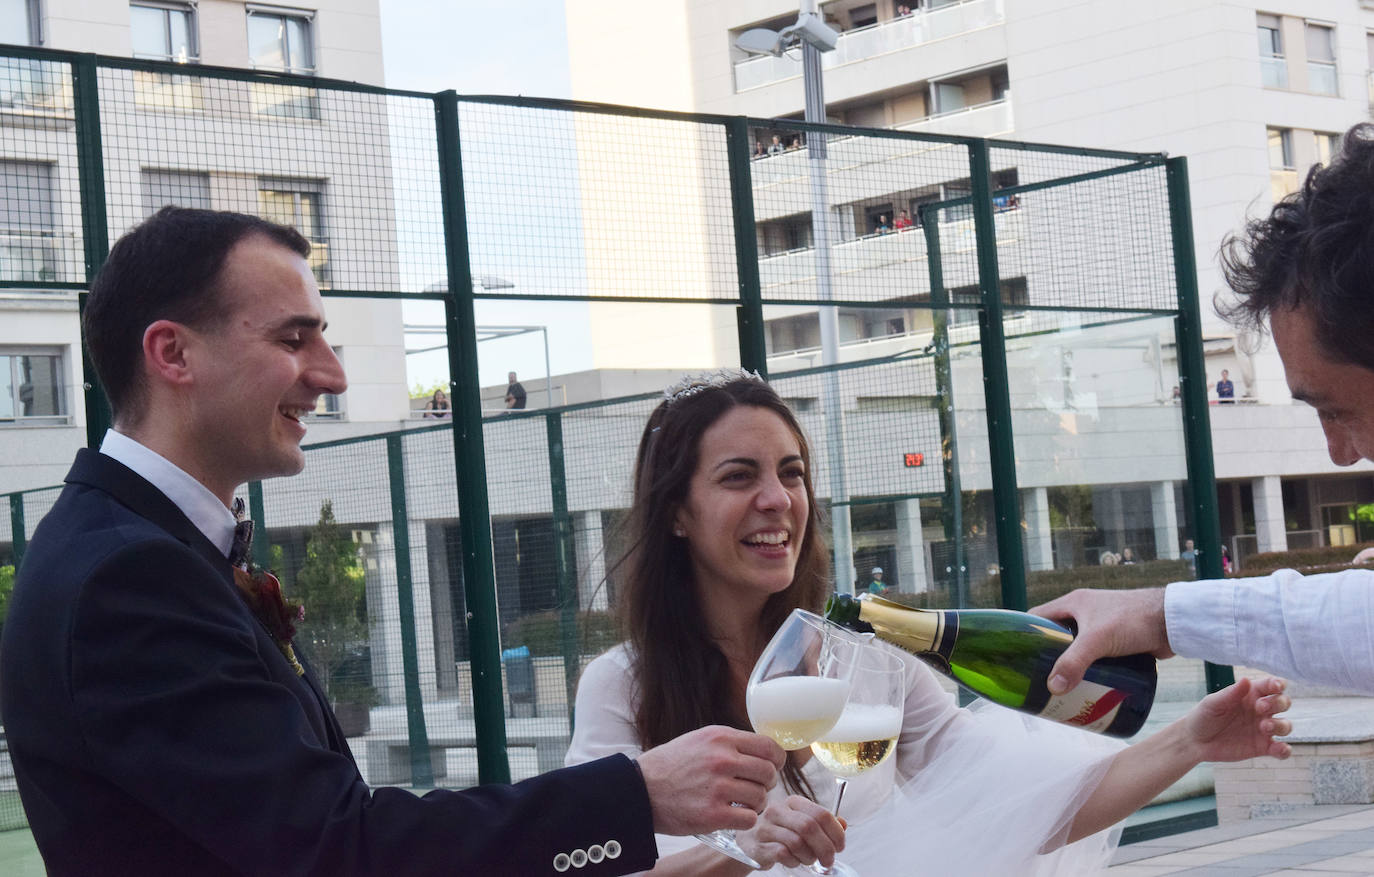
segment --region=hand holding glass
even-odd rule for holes
[[[786,750],[803,749],[832,729],[844,710],[850,687],[850,677],[856,665],[853,654],[866,647],[857,635],[814,614],[800,609],[793,611],[768,643],[752,672],[746,688],[746,703],[751,724],[757,732],[773,739]],[[696,836],[698,840],[754,868],[762,867],[739,847],[731,831],[720,831]]]

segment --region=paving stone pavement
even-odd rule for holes
[[[1320,805],[1288,813],[1281,817],[1248,820],[1161,838],[1121,847],[1107,872],[1110,877],[1266,877],[1284,875],[1374,875],[1374,805]]]

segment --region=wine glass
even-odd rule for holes
[[[837,723],[811,744],[812,752],[821,764],[836,776],[838,788],[835,809],[837,815],[847,778],[877,767],[891,757],[901,730],[906,693],[905,662],[895,654],[873,643],[838,661],[853,663],[849,698]],[[829,869],[814,863],[810,868],[814,873],[831,877],[857,877],[857,871],[837,860]]]
[[[850,687],[850,677],[856,665],[853,654],[865,647],[860,636],[807,611],[796,609],[791,613],[771,639],[753,669],[746,690],[747,711],[754,730],[775,740],[785,750],[803,749],[831,729],[844,710]],[[733,831],[722,830],[695,836],[699,841],[755,869],[762,867],[738,846]]]

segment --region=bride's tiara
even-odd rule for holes
[[[724,368],[717,370],[688,375],[666,388],[663,394],[666,403],[671,404],[694,395],[707,389],[718,388],[743,380],[750,380],[766,383],[756,370],[752,371],[739,368]]]

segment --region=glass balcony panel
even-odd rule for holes
[[[1288,74],[1286,57],[1261,57],[1260,62],[1263,87],[1288,89]]]
[[[1309,61],[1307,66],[1308,72],[1309,90],[1315,93],[1334,96],[1338,94],[1336,65],[1330,63]]]
[[[828,69],[909,48],[995,24],[1004,20],[1002,0],[966,0],[919,12],[841,34],[835,50],[822,54],[822,66]],[[765,56],[746,59],[735,64],[735,91],[740,92],[801,75],[800,53],[794,50],[779,57]]]

